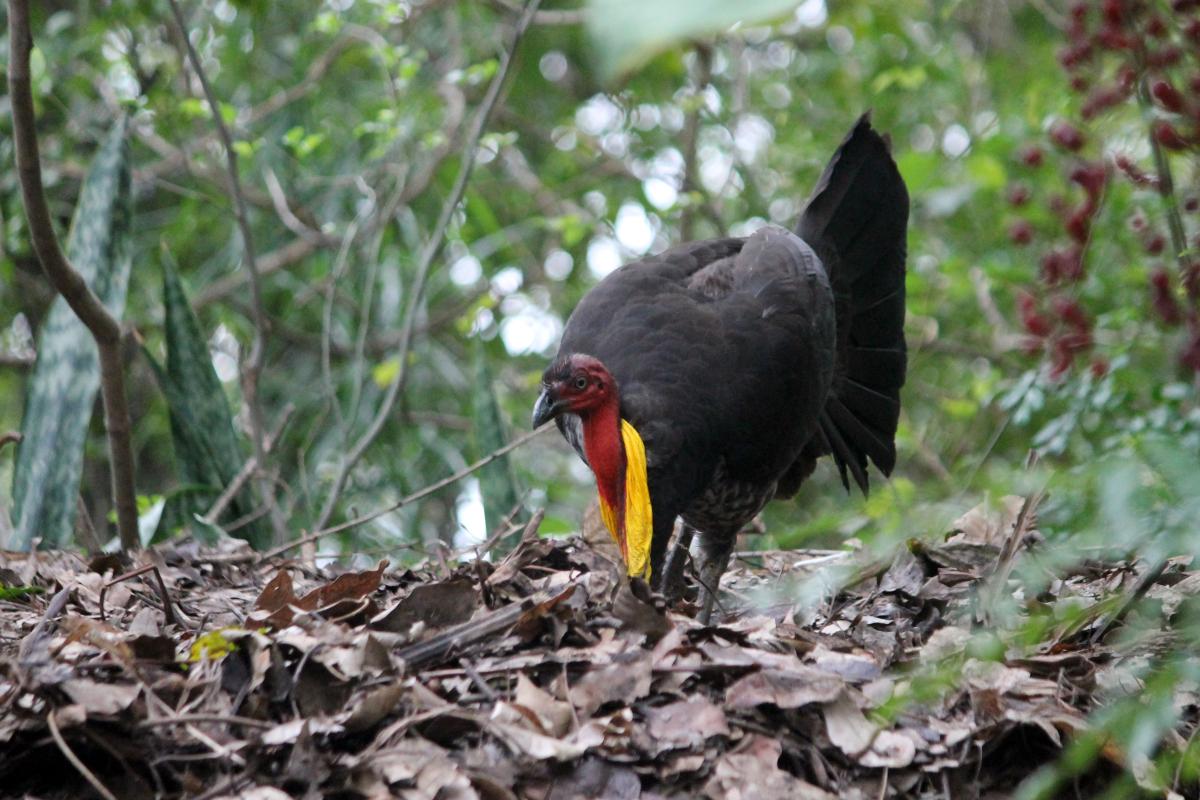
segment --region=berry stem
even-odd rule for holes
[[[1153,119],[1147,127],[1147,134],[1158,178],[1158,187],[1164,202],[1173,248],[1181,275],[1187,267],[1188,261],[1185,254],[1187,247],[1186,237],[1172,175],[1168,158],[1161,145],[1154,135]],[[1143,68],[1142,76],[1138,84],[1138,102],[1145,114],[1152,114],[1150,93],[1148,79]]]

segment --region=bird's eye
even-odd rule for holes
[[[588,381],[586,377],[582,376],[578,376],[574,381],[575,388],[582,391],[587,388]]]

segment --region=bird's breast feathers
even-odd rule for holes
[[[642,438],[632,424],[621,418],[621,434],[626,458],[625,481],[624,538],[620,536],[621,514],[601,496],[599,502],[602,519],[618,545],[623,547],[623,555],[629,576],[650,577],[650,548],[653,528],[652,523],[652,510],[649,493],[645,447]]]

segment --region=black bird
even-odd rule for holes
[[[716,590],[739,530],[773,498],[793,496],[823,455],[832,455],[847,491],[851,477],[864,494],[868,491],[868,459],[886,476],[896,464],[895,436],[906,369],[904,332],[906,232],[910,200],[885,138],[862,116],[833,155],[794,231],[768,225],[751,235],[686,243],[617,269],[581,300],[566,324],[557,357],[545,370],[532,421],[536,427],[551,418],[595,473],[605,522],[620,546],[630,575],[650,576],[653,584],[675,591],[692,532],[700,534],[702,620],[710,617]],[[665,551],[677,517],[683,517],[682,541],[664,570]]]

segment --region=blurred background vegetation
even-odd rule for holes
[[[913,199],[909,246],[909,379],[903,398],[897,473],[865,502],[842,491],[834,470],[822,466],[794,503],[772,505],[750,547],[834,546],[937,535],[983,499],[1045,491],[1039,530],[1072,558],[1083,552],[1153,556],[1194,550],[1200,423],[1196,394],[1200,355],[1197,152],[1200,99],[1200,3],[1036,0],[746,3],[759,18],[732,25],[719,4],[596,0],[584,5],[547,0],[506,62],[523,7],[512,0],[339,0],[279,3],[266,0],[200,0],[183,8],[184,21],[234,141],[262,287],[263,353],[256,424],[239,381],[256,335],[256,314],[222,146],[201,86],[166,5],[149,2],[42,2],[35,13],[34,90],[48,194],[65,233],[91,162],[119,118],[127,114],[132,191],[127,361],[143,536],[214,535],[214,525],[266,546],[385,507],[488,454],[526,428],[537,382],[571,308],[597,280],[620,264],[679,241],[792,222],[832,150],[864,109],[890,137]],[[475,474],[403,508],[320,541],[322,553],[390,557],[482,541],[519,507],[546,507],[544,534],[574,532],[594,491],[588,471],[556,435],[543,435]],[[0,121],[0,432],[21,430],[38,345],[53,296],[30,249],[13,164],[9,115]],[[113,535],[102,416],[94,413],[85,445],[79,505],[103,542]],[[242,493],[211,519],[198,521],[254,448],[255,429],[268,459]],[[0,544],[29,545],[10,523],[15,460],[7,448],[0,463]],[[209,381],[233,417],[233,441],[204,423],[195,403]],[[212,472],[186,454],[196,431],[211,431],[223,467]],[[473,124],[495,80],[501,91],[467,164]],[[465,165],[472,168],[442,238],[438,219]],[[213,371],[183,376],[207,351]],[[403,373],[394,409],[386,397]]]
[[[1147,125],[1171,113],[1128,92],[1088,116],[1094,88],[1121,81],[1122,54],[1088,53],[1074,74],[1063,69],[1075,12],[1052,2],[806,2],[762,24],[743,24],[665,49],[612,81],[602,81],[613,47],[588,33],[587,10],[549,2],[532,20],[477,148],[475,165],[419,303],[404,389],[325,522],[379,508],[462,467],[526,427],[536,379],[571,308],[596,280],[619,264],[678,241],[792,221],[834,146],[862,110],[890,135],[912,196],[908,331],[911,367],[899,437],[900,468],[866,503],[844,496],[831,469],[821,469],[794,504],[776,504],[766,514],[767,545],[830,544],[894,527],[915,508],[942,525],[987,494],[1021,493],[1045,480],[1026,471],[1031,450],[1056,474],[1072,475],[1159,432],[1189,457],[1200,451],[1194,368],[1180,360],[1198,330],[1172,257],[1164,198],[1112,165],[1118,156],[1154,175]],[[340,2],[292,4],[224,0],[187,6],[184,18],[236,144],[268,320],[260,395],[264,427],[270,431],[295,406],[271,455],[271,482],[254,484],[259,496],[271,485],[290,536],[318,523],[344,455],[366,429],[392,382],[417,261],[461,166],[463,142],[522,10],[506,0],[486,2]],[[203,93],[165,8],[150,2],[44,3],[35,19],[34,85],[49,195],[65,229],[91,158],[118,116],[128,113],[134,193],[133,260],[125,320],[156,359],[164,358],[163,267],[175,264],[236,420],[241,457],[252,454],[238,374],[253,340],[254,313],[223,155]],[[516,498],[548,509],[545,533],[574,531],[592,489],[585,469],[556,437],[545,435],[494,468],[321,546],[353,552],[476,541],[501,522]],[[28,246],[5,117],[0,119],[0,324],[0,430],[19,430],[38,330],[53,297]],[[173,451],[167,403],[149,364],[131,343],[128,363],[142,509],[194,487]],[[1088,188],[1079,165],[1101,170],[1079,275],[1046,281],[1046,255],[1071,240],[1067,217]],[[111,513],[101,415],[93,416],[80,489],[92,525],[104,533]],[[1186,16],[1162,5],[1183,60],[1171,65],[1185,94],[1197,62]],[[1194,228],[1194,159],[1172,150],[1184,225]],[[1081,494],[1053,492],[1042,512],[1065,527],[1088,506]],[[1155,311],[1159,271],[1179,314],[1171,326]],[[0,507],[8,507],[14,460],[0,461]],[[648,7],[665,20],[688,18],[686,3]],[[1102,3],[1093,3],[1086,25],[1106,25]],[[1082,142],[1061,141],[1068,122]]]

